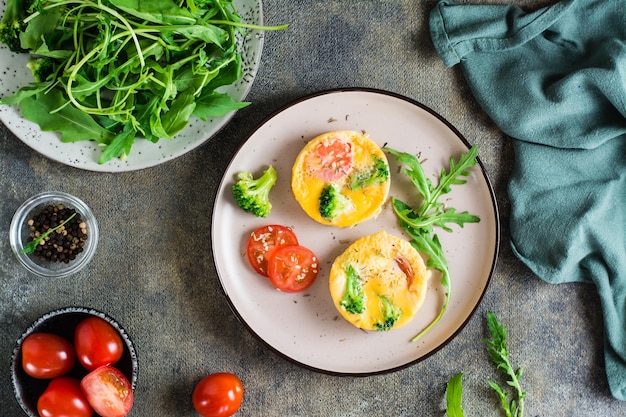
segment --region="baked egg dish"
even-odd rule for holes
[[[366,134],[353,131],[334,131],[322,134],[309,141],[299,153],[292,168],[292,190],[296,200],[309,217],[322,224],[343,227],[353,226],[376,216],[381,210],[388,196],[390,184],[389,166],[386,156],[380,147]]]
[[[408,241],[386,232],[382,231],[361,238],[354,242],[340,255],[334,261],[330,272],[329,287],[333,303],[344,319],[358,328],[366,330],[386,331],[404,326],[413,319],[423,304],[430,275],[420,254]]]

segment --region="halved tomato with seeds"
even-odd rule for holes
[[[112,366],[106,365],[95,369],[88,374],[81,380],[80,385],[81,389],[94,411],[103,417],[124,417],[129,413],[133,405],[134,399],[134,395],[131,384],[121,371]]]
[[[247,257],[252,267],[261,275],[268,276],[268,256],[278,247],[288,245],[298,245],[298,240],[294,232],[289,228],[285,226],[272,224],[261,227],[250,234],[247,245]]]
[[[319,270],[319,262],[317,256],[309,249],[300,245],[290,245],[277,248],[273,251],[268,260],[268,273],[271,283],[278,289],[285,292],[297,292],[302,291],[312,285],[318,274]]]
[[[352,168],[353,160],[353,152],[351,143],[338,137],[333,137],[319,143],[308,156],[306,161],[307,167],[311,175],[325,181],[331,182],[336,181],[348,175]]]

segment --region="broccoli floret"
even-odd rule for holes
[[[56,62],[53,58],[47,57],[40,58],[33,58],[29,60],[27,66],[31,71],[36,82],[45,82],[49,76],[55,73],[56,69]]]
[[[324,186],[319,198],[319,210],[320,214],[324,219],[331,220],[335,218],[339,215],[353,210],[354,206],[351,200],[340,192],[339,186],[333,183],[329,183]]]
[[[28,0],[24,1],[18,0],[7,0],[5,12],[0,23],[0,41],[9,47],[10,51],[18,53],[27,51],[21,47],[20,35],[25,29],[27,25],[24,23],[24,19],[30,14],[29,9],[33,3],[34,0]]]
[[[382,331],[386,331],[391,329],[399,318],[401,314],[401,310],[392,303],[387,297],[383,295],[379,295],[379,299],[381,300],[381,310],[383,321],[375,324],[377,330]]]
[[[346,290],[342,299],[339,304],[344,307],[347,312],[354,314],[361,314],[365,309],[365,295],[358,275],[351,264],[346,267]]]
[[[389,178],[389,169],[387,164],[383,159],[376,156],[377,155],[372,155],[373,164],[366,169],[358,171],[351,175],[349,187],[353,190],[357,190],[371,185],[385,183]]]
[[[254,179],[250,172],[240,172],[238,175],[238,180],[232,187],[232,193],[238,206],[245,211],[253,214],[258,217],[267,217],[270,213],[272,206],[269,200],[269,195],[270,191],[277,181],[277,173],[271,164],[258,179]]]

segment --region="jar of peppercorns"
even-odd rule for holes
[[[89,263],[95,252],[98,241],[98,227],[97,222],[90,208],[79,198],[63,192],[47,192],[37,195],[24,202],[18,209],[13,218],[10,229],[10,241],[12,250],[21,264],[31,272],[44,277],[64,277],[76,273]]]

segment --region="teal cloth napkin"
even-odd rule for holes
[[[613,397],[626,400],[626,8],[623,1],[591,0],[569,0],[529,11],[510,5],[461,5],[449,0],[439,2],[431,12],[430,27],[433,43],[446,66],[459,65],[477,101],[504,133],[513,138],[515,161],[509,184],[511,207],[511,243],[515,254],[541,278],[549,283],[586,282],[595,284],[601,300],[605,329],[605,362],[608,381]]]

